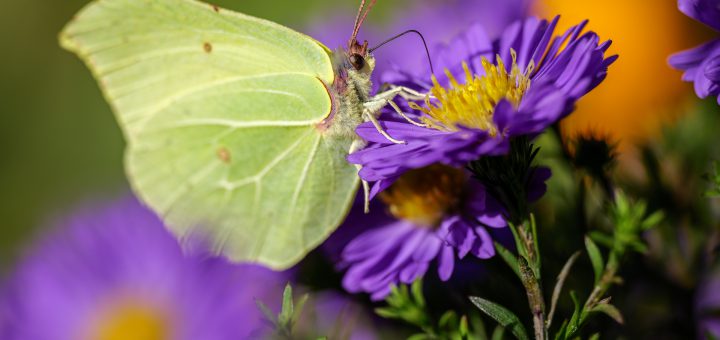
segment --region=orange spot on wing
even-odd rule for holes
[[[203,48],[206,53],[208,53],[212,52],[213,47],[212,46],[209,42],[205,42],[203,45]]]
[[[217,157],[224,163],[229,164],[231,161],[231,155],[230,151],[226,148],[224,147],[220,147],[217,151]]]
[[[211,5],[213,10],[214,10],[214,11],[219,13],[219,7],[216,5]]]

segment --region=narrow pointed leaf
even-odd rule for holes
[[[587,252],[592,264],[594,273],[594,284],[597,284],[601,278],[604,267],[604,261],[601,253],[595,242],[593,242],[591,238],[586,236],[585,239],[585,244]]]
[[[263,315],[273,326],[277,327],[278,325],[277,319],[273,312],[262,302],[258,300],[256,300],[256,304],[258,308],[259,308]]]
[[[624,324],[624,320],[620,311],[614,305],[608,304],[598,304],[598,305],[594,307],[591,311],[592,312],[598,312],[603,313],[609,316],[614,320],[620,324]]]
[[[288,326],[294,313],[294,308],[292,298],[292,289],[290,285],[291,284],[287,284],[284,290],[283,295],[283,299],[281,312],[278,316],[278,321],[280,325],[284,326]]]
[[[497,252],[508,266],[512,269],[519,278],[521,278],[517,257],[516,255],[506,248],[499,243],[494,241],[495,248]]]
[[[551,326],[554,313],[556,309],[557,303],[561,294],[564,283],[573,265],[581,253],[578,251],[573,254],[567,261],[558,275],[555,287],[554,287],[552,296],[551,301],[551,305],[550,310],[548,314],[547,321],[547,329]]]
[[[529,339],[526,330],[516,315],[506,308],[498,304],[479,297],[470,297],[471,302],[483,312],[495,320],[504,327],[510,330],[515,337],[521,340],[525,340]]]
[[[304,306],[307,301],[309,297],[309,294],[303,294],[295,304],[294,309],[294,313],[291,321],[293,322],[298,321],[302,313]]]
[[[503,340],[504,338],[504,336],[505,328],[499,325],[494,329],[492,336],[491,335],[491,340]]]

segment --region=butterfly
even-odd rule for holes
[[[346,161],[345,157],[365,144],[353,131],[361,122],[370,121],[391,141],[403,143],[386,134],[375,118],[379,111],[396,97],[423,98],[423,94],[395,85],[371,97],[371,75],[376,63],[367,42],[358,43],[358,31],[375,1],[361,3],[347,47],[333,51],[312,38],[275,23],[193,0],[96,0],[85,7],[69,22],[60,35],[61,46],[79,56],[92,72],[114,112],[127,142],[125,157],[126,174],[135,193],[162,218],[168,227],[184,244],[201,234],[214,252],[237,262],[256,262],[278,270],[290,267],[323,241],[342,223],[355,197],[359,182],[357,168]]]

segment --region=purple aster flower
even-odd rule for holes
[[[46,339],[243,339],[259,336],[255,332],[269,329],[263,322],[255,304],[255,298],[266,302],[279,300],[287,275],[252,265],[234,266],[219,259],[183,254],[174,237],[169,234],[158,219],[133,199],[125,199],[114,204],[90,209],[76,214],[61,223],[61,230],[54,231],[39,241],[12,274],[0,302],[1,334],[3,339],[41,340]]]
[[[682,79],[688,82],[693,82],[696,94],[701,98],[720,95],[720,38],[691,49],[670,56],[669,63],[675,68],[684,71]],[[699,21],[717,31],[720,31],[720,0],[678,0],[678,6],[681,12],[698,21]],[[718,103],[720,103],[720,97],[718,97]]]
[[[384,207],[379,202],[375,203],[369,215],[354,214],[346,222],[363,229],[360,233],[351,236],[335,234],[331,243],[338,242],[345,245],[340,254],[340,267],[347,269],[343,281],[344,288],[351,293],[368,292],[374,300],[384,299],[390,291],[392,286],[402,283],[411,283],[425,274],[432,265],[436,265],[439,278],[445,281],[450,278],[454,270],[456,258],[462,259],[469,254],[482,259],[491,258],[495,253],[489,228],[500,228],[506,225],[499,206],[475,180],[468,180],[468,175],[462,170],[442,165],[433,165],[428,167],[409,171],[402,176],[389,188],[379,195]]]
[[[408,87],[420,92],[431,94],[422,106],[412,102],[408,104],[416,114],[416,123],[394,117],[384,117],[380,123],[390,136],[405,142],[396,145],[380,135],[371,123],[362,124],[355,131],[369,143],[368,147],[349,156],[349,162],[362,165],[360,175],[364,180],[375,183],[372,191],[373,195],[388,186],[403,172],[436,163],[457,166],[484,156],[508,153],[511,138],[525,135],[535,136],[570,113],[573,109],[576,101],[603,81],[608,67],[618,56],[604,57],[611,41],[600,43],[598,35],[592,32],[581,33],[587,22],[575,26],[558,36],[553,36],[558,17],[551,22],[532,18],[509,25],[499,39],[490,39],[481,24],[474,25],[434,53],[436,65],[444,74],[432,77],[424,70],[400,69],[385,73],[382,78],[385,82]]]

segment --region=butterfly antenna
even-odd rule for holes
[[[434,74],[434,71],[432,62],[428,47],[425,39],[423,35],[419,31],[415,30],[407,30],[392,37],[382,42],[374,47],[369,49],[370,54],[371,53],[386,44],[390,42],[407,34],[413,33],[418,35],[422,42],[426,52],[426,56],[430,67],[431,74]]]
[[[371,0],[366,10],[364,10],[366,0],[362,0],[355,20],[354,25],[353,32],[350,40],[351,42],[356,40],[359,30],[367,16],[377,0]]]

